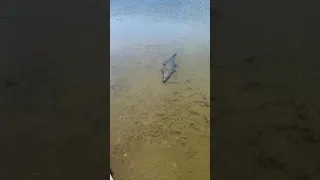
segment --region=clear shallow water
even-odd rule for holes
[[[210,34],[209,29],[206,25],[200,24],[196,27],[192,25],[172,21],[164,22],[157,22],[152,18],[145,16],[127,16],[118,16],[124,20],[118,20],[117,21],[118,17],[112,17],[110,20],[110,51],[111,55],[118,53],[122,50],[132,47],[136,45],[166,45],[168,49],[175,47],[182,47],[187,44],[198,42],[199,43],[205,43],[209,46]],[[126,53],[122,51],[121,53]]]
[[[135,1],[111,1],[110,37],[111,71],[111,110],[111,167],[115,174],[115,179],[189,179],[209,179],[210,149],[209,95],[210,87],[210,55],[209,44],[210,40],[209,31],[209,5],[209,1]],[[174,52],[178,53],[176,60],[180,67],[176,76],[171,79],[179,83],[161,84],[160,66],[162,62],[170,57]]]
[[[166,0],[134,0],[130,1],[126,0],[121,0],[119,1],[113,0],[109,2],[111,7],[110,16],[110,38],[111,54],[120,50],[124,47],[129,47],[135,44],[166,44],[170,47],[185,44],[188,42],[197,41],[206,41],[207,45],[209,45],[210,35],[210,1],[206,0],[194,1]]]

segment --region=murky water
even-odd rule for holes
[[[209,16],[209,2],[203,1],[197,3],[189,1],[118,1],[111,1],[110,39],[111,67],[111,83],[110,87],[111,105],[111,166],[116,180],[139,179],[210,179],[210,120],[209,115],[210,99],[210,75],[209,26],[208,22]],[[162,62],[177,52],[176,61],[180,67],[168,84],[161,84],[162,79],[160,69]]]

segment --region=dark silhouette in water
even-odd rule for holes
[[[170,78],[176,71],[178,66],[175,62],[175,58],[177,54],[176,52],[175,54],[174,54],[170,57],[171,58],[167,60],[162,63],[162,66],[161,71],[163,75],[163,83],[166,83]]]

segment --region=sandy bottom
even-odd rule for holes
[[[186,45],[177,49],[178,54],[176,60],[180,67],[176,75],[172,77],[168,84],[161,84],[161,74],[160,70],[161,62],[169,58],[171,54],[160,52],[166,52],[161,50],[161,45],[140,45],[133,48],[124,55],[114,57],[120,60],[130,58],[130,62],[125,65],[111,65],[111,89],[110,93],[111,101],[111,122],[110,126],[111,130],[111,166],[117,179],[209,179],[210,175],[210,120],[209,116],[210,110],[210,84],[209,47],[205,48],[193,45]]]

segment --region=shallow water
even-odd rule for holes
[[[210,173],[210,134],[209,101],[210,95],[210,75],[209,26],[205,19],[209,19],[209,5],[206,17],[200,18],[199,13],[186,20],[189,16],[182,17],[183,11],[181,7],[187,7],[192,5],[177,1],[169,1],[177,4],[161,1],[148,1],[144,3],[140,1],[140,6],[127,4],[127,8],[120,5],[126,3],[122,2],[111,2],[110,38],[111,70],[111,83],[110,87],[111,105],[111,167],[114,172],[115,179],[210,179]],[[177,72],[166,85],[161,83],[162,78],[160,70],[161,64],[176,52],[177,52],[176,62],[180,65]],[[178,16],[174,19],[167,9],[163,11],[163,7],[180,7],[181,10],[173,12]],[[154,11],[155,6],[159,8],[157,12]],[[146,8],[147,4],[154,8]]]

